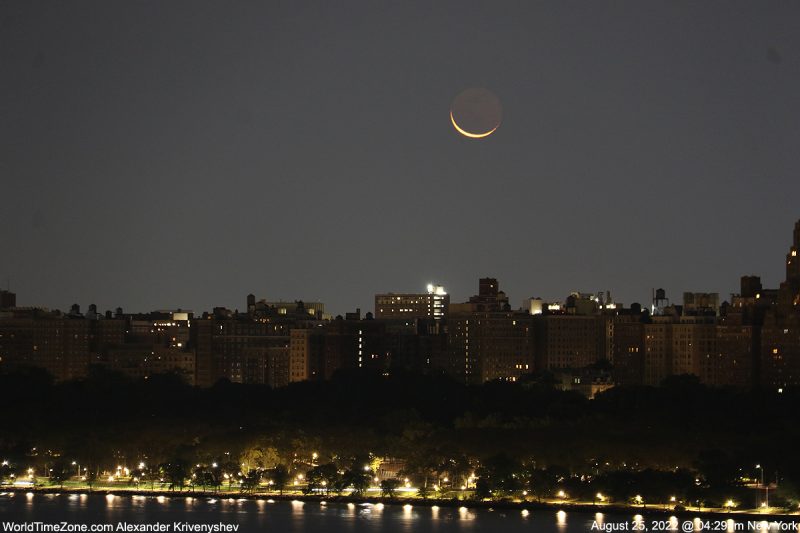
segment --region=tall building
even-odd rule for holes
[[[6,309],[16,307],[16,294],[12,292],[5,290],[0,290],[0,309]]]
[[[528,313],[511,311],[508,305],[508,299],[499,288],[496,278],[484,278],[479,281],[479,294],[470,298],[468,302],[461,304],[452,304],[447,321],[447,350],[443,360],[436,362],[449,374],[466,384],[478,384],[494,379],[516,380],[523,375],[533,372],[534,366],[533,320]]]
[[[535,317],[534,321],[536,325],[536,362],[537,368],[555,369],[578,369],[591,365],[605,358],[605,336],[604,331],[605,321],[601,315],[542,314]]]
[[[792,244],[786,256],[786,280],[780,284],[778,300],[779,310],[782,316],[787,316],[796,312],[800,312],[800,257],[798,257],[798,250],[800,250],[800,220],[798,220],[794,227]]]
[[[800,220],[795,223],[792,243],[786,256],[786,280],[780,284],[777,297],[777,305],[767,310],[764,316],[764,322],[761,331],[761,342],[759,363],[760,383],[767,388],[780,389],[789,386],[800,386],[800,258],[797,253],[800,248]]]
[[[371,318],[349,320],[338,318],[325,324],[324,351],[324,379],[330,379],[336,371],[340,369],[373,368],[380,369],[387,369],[390,363],[387,351],[385,347],[385,323]]]
[[[645,326],[644,319],[650,316],[643,312],[639,304],[631,306],[631,310],[620,310],[613,320],[612,355],[611,359],[614,370],[614,382],[623,385],[641,385],[644,381],[645,333]]]
[[[440,321],[446,317],[450,302],[450,298],[443,286],[428,284],[426,293],[387,293],[375,295],[375,318],[380,320],[389,319],[422,319],[429,318]]]
[[[104,364],[109,349],[124,342],[126,334],[127,322],[123,319],[102,319],[97,315],[91,319],[76,314],[68,315],[36,309],[14,310],[9,316],[0,318],[0,363],[7,368],[29,365],[45,368],[57,381],[79,378],[87,376],[90,365],[97,364]]]
[[[290,331],[289,366],[289,381],[294,382],[311,380],[316,381],[324,378],[324,360],[325,352],[324,347],[325,331],[324,327],[316,327],[312,328],[295,328]]]

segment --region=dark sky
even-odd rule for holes
[[[0,1],[0,279],[9,278],[20,304],[66,308],[74,302],[135,311],[179,307],[202,311],[216,304],[243,309],[248,291],[260,298],[322,300],[335,315],[357,307],[371,309],[374,292],[421,290],[429,280],[442,283],[458,302],[477,292],[478,277],[496,276],[516,307],[530,295],[562,300],[570,291],[611,290],[616,300],[647,302],[652,287],[663,286],[675,301],[683,290],[735,292],[742,274],[760,274],[768,287],[779,283],[794,221],[800,217],[800,2],[644,2],[640,1],[530,2],[309,2],[15,1]],[[489,87],[503,102],[503,124],[491,137],[476,141],[459,136],[448,121],[451,99],[468,87]]]

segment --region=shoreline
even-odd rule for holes
[[[674,517],[685,519],[706,518],[720,520],[735,519],[764,521],[768,522],[788,518],[800,518],[800,512],[777,511],[768,513],[759,513],[752,510],[732,511],[712,509],[695,510],[687,509],[681,511],[654,506],[649,507],[612,504],[591,504],[585,503],[522,501],[494,501],[401,497],[390,498],[379,496],[322,495],[308,494],[285,494],[201,491],[195,490],[172,491],[168,490],[145,490],[129,487],[121,487],[117,489],[103,488],[91,490],[86,487],[0,487],[0,493],[26,494],[30,493],[47,494],[81,494],[183,498],[202,498],[289,501],[300,501],[305,503],[378,504],[402,506],[409,505],[424,507],[440,507],[494,510],[492,509],[539,511],[623,514]]]

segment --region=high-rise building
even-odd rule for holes
[[[327,380],[339,369],[373,368],[378,369],[387,369],[390,363],[388,353],[385,347],[385,324],[381,321],[375,320],[371,318],[346,320],[338,318],[325,324],[324,353],[324,375]]]
[[[511,311],[508,305],[508,299],[499,288],[496,278],[484,278],[479,281],[479,294],[470,298],[468,302],[461,304],[452,304],[447,321],[447,345],[446,356],[437,363],[449,374],[463,382],[470,384],[478,384],[494,379],[513,380],[534,371],[534,350],[532,316],[526,312]]]
[[[0,309],[6,309],[16,307],[16,294],[12,292],[5,290],[0,290]]]
[[[289,381],[294,382],[311,380],[316,381],[324,378],[324,358],[325,352],[324,347],[325,331],[323,327],[314,327],[312,328],[295,328],[290,331],[289,366]]]
[[[800,385],[800,258],[797,253],[800,248],[800,219],[794,225],[792,243],[786,255],[786,279],[781,283],[777,292],[776,305],[763,307],[763,326],[760,332],[760,355],[757,366],[761,385],[774,389]]]
[[[429,318],[442,321],[447,315],[450,299],[443,286],[428,284],[426,293],[387,293],[375,295],[375,319],[422,319]]]
[[[574,369],[583,368],[606,358],[605,351],[605,340],[604,327],[606,323],[601,315],[548,314],[534,316],[536,347],[536,367],[544,369]]]

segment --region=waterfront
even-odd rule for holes
[[[586,531],[641,530],[687,531],[712,530],[720,531],[787,530],[781,524],[791,523],[797,517],[784,517],[768,526],[766,521],[758,521],[761,527],[754,528],[743,518],[730,519],[719,516],[700,519],[685,517],[679,518],[654,512],[645,516],[580,511],[479,508],[371,503],[346,503],[322,501],[276,500],[265,498],[187,497],[72,493],[10,493],[0,493],[0,515],[4,531],[14,531],[11,525],[39,523],[97,526],[104,525],[103,531],[141,531],[141,525],[155,525],[165,532],[233,531],[247,533],[257,531],[309,531],[392,532],[421,531],[452,532],[463,531],[530,531],[533,527],[537,532],[574,533]],[[43,531],[43,529],[17,529],[16,531]],[[682,527],[687,521],[692,523],[690,530]],[[798,531],[796,524],[790,530]]]

